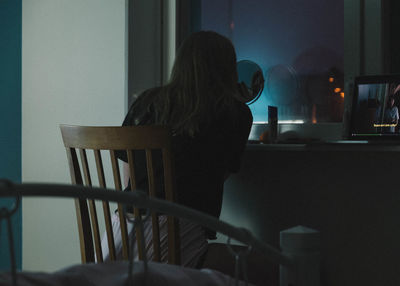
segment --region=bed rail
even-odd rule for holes
[[[96,187],[86,187],[75,185],[58,184],[30,183],[17,184],[6,180],[0,180],[0,197],[16,197],[16,203],[13,209],[9,211],[2,209],[0,213],[3,217],[10,216],[18,208],[19,202],[21,197],[42,197],[92,199],[97,200],[121,203],[164,213],[189,220],[232,238],[260,252],[273,262],[279,264],[284,267],[288,276],[295,277],[286,285],[301,286],[306,286],[305,281],[301,281],[301,275],[296,274],[298,269],[304,269],[304,267],[300,267],[303,262],[289,254],[283,253],[279,250],[259,240],[250,233],[247,229],[235,227],[211,216],[190,208],[174,203],[163,200],[148,197],[144,192],[137,191],[133,192],[118,192]],[[288,279],[283,279],[281,274],[281,280],[287,283]]]

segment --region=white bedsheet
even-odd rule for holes
[[[19,272],[18,275],[17,285],[22,286],[29,286],[44,285],[48,286],[75,285],[96,285],[101,286],[105,285],[126,286],[126,282],[128,277],[128,262],[116,261],[118,262],[112,262],[96,264],[75,265],[50,274],[37,272]],[[144,275],[142,262],[135,262],[133,274],[133,286],[145,285],[150,286],[167,286],[171,285],[186,286],[202,285],[206,286],[235,285],[234,279],[217,271],[206,269],[199,270],[172,265],[150,262],[148,265],[148,271],[146,277]],[[11,273],[0,273],[0,286],[11,285]],[[243,281],[238,285],[246,285]],[[143,282],[146,278],[146,283]]]

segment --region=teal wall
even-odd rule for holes
[[[22,0],[0,0],[0,178],[6,178],[16,182],[21,182],[21,63],[22,9]],[[9,269],[10,265],[9,258],[9,246],[7,240],[6,224],[4,220],[0,227],[0,270]],[[21,217],[21,208],[13,217],[13,228],[15,243],[15,247],[17,262],[17,267],[21,269],[21,251],[22,239],[21,228],[22,224]],[[13,205],[13,199],[0,199],[0,207],[9,206]]]

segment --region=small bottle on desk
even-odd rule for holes
[[[270,143],[277,143],[278,125],[278,108],[274,106],[268,106],[268,117],[269,135],[269,139]]]

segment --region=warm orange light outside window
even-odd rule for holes
[[[316,106],[317,105],[313,104],[312,109],[312,123],[315,124],[317,123],[316,112]]]
[[[344,93],[344,92],[341,92],[340,95],[343,99],[345,94]]]
[[[329,80],[329,82],[332,82],[330,83],[334,82],[334,78],[332,77],[330,77]]]
[[[339,93],[341,90],[341,88],[335,88],[334,91],[335,93]]]

